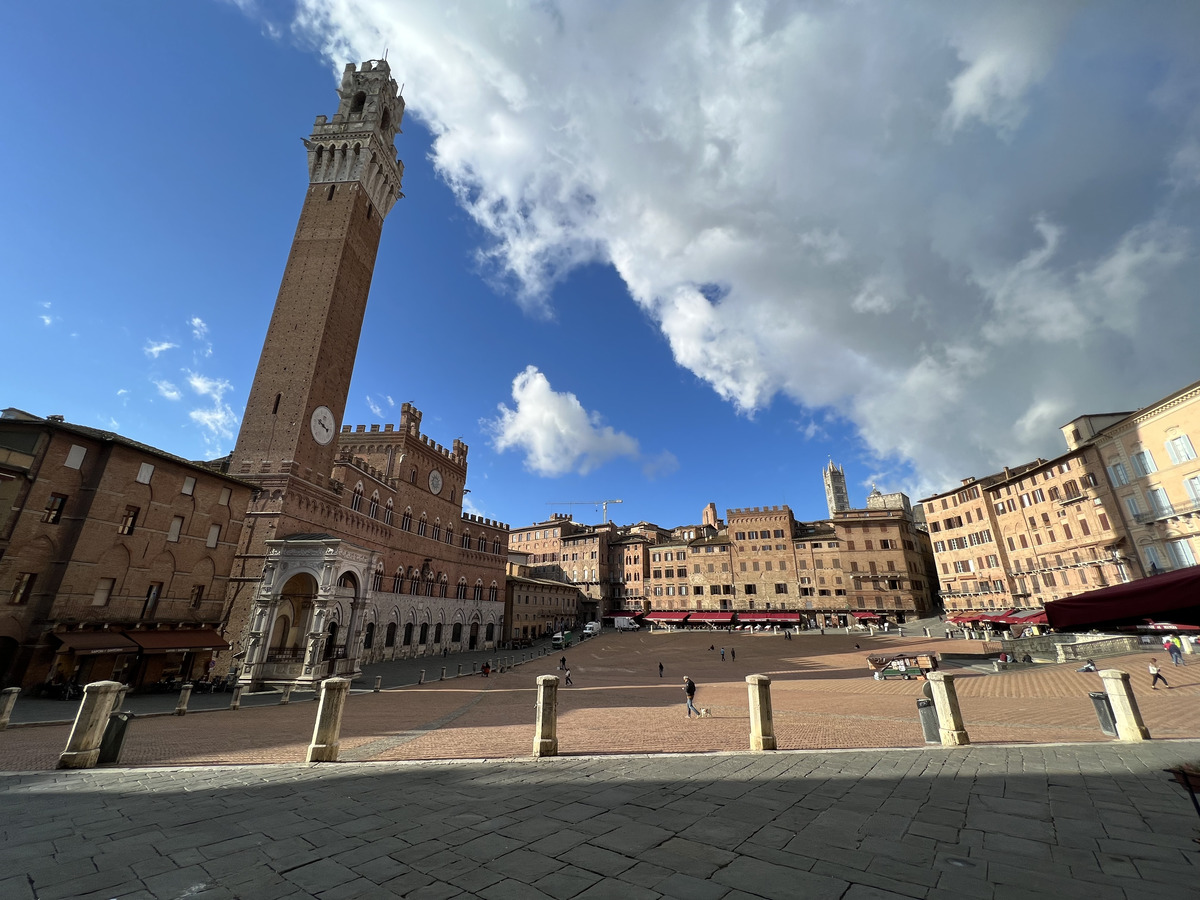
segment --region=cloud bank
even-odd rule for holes
[[[545,313],[553,285],[582,262],[611,263],[634,301],[662,331],[676,360],[745,414],[783,395],[801,408],[800,419],[850,421],[882,473],[911,473],[908,489],[918,492],[1062,448],[1052,428],[1076,414],[1137,407],[1197,378],[1194,343],[1200,328],[1196,242],[1200,164],[1200,5],[1186,2],[1126,3],[798,2],[690,0],[593,4],[393,3],[382,0],[300,0],[294,32],[316,41],[337,69],[387,47],[409,107],[434,133],[433,164],[490,239],[480,258],[528,310]],[[524,447],[534,471],[562,471],[558,453],[587,468],[608,455],[630,453],[630,437],[598,427],[570,394],[555,394],[535,369],[514,381],[515,410],[501,410],[498,444]]]

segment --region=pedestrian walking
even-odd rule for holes
[[[565,668],[565,685],[573,685],[570,668]]]
[[[560,664],[559,669],[564,671],[567,667],[567,661],[565,655],[560,660]]]
[[[686,701],[687,715],[689,720],[693,712],[699,717],[701,712],[695,707],[693,702],[696,690],[696,686],[689,676],[685,676],[683,686],[683,690],[686,697]]]
[[[731,661],[736,661],[736,649],[731,647],[730,651]]]
[[[725,649],[723,646],[720,650],[720,657],[721,661],[725,661]]]
[[[1182,645],[1178,637],[1172,637],[1169,642],[1167,649],[1172,661],[1173,665],[1178,666],[1184,665]]]
[[[1152,690],[1157,690],[1157,682],[1161,681],[1169,690],[1170,686],[1162,675],[1157,663],[1157,658],[1152,658],[1148,667],[1149,672],[1152,676]]]
[[[659,675],[661,679],[662,678],[664,673],[664,667],[663,665],[660,661],[658,664]]]

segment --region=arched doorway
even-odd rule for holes
[[[375,627],[375,623],[367,623],[364,632],[364,641],[363,646],[365,650],[370,650],[373,646]]]
[[[403,646],[412,646],[414,626],[411,622],[405,624],[403,635]]]
[[[473,622],[470,627],[468,649],[473,650],[477,649],[479,634],[479,622]]]
[[[389,648],[394,647],[396,638],[397,623],[388,623],[385,633],[385,648]]]
[[[330,622],[327,633],[323,659],[328,660],[333,658],[336,650],[339,627],[337,622]]]
[[[424,645],[428,642],[429,623],[422,623],[420,627],[418,645]]]
[[[440,645],[442,642],[443,627],[441,623],[435,624],[433,644]]]

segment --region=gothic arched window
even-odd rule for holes
[[[370,499],[369,508],[369,516],[374,519],[378,517],[379,499],[378,491],[375,491]]]
[[[351,509],[354,511],[359,511],[362,503],[364,489],[361,482],[355,486],[351,502]]]

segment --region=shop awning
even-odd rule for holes
[[[226,650],[230,645],[213,629],[209,628],[167,631],[141,631],[127,632],[126,636],[137,644],[144,652],[153,653],[209,649]]]
[[[874,612],[858,611],[853,611],[852,614],[855,618],[862,619],[879,619],[880,615]]]
[[[797,611],[748,611],[746,612],[738,612],[738,621],[744,623],[751,624],[785,622],[798,622],[801,614]]]
[[[645,614],[645,618],[652,621],[665,621],[682,622],[688,618],[690,612],[682,611],[653,611]]]
[[[692,612],[689,617],[688,622],[704,622],[727,623],[731,622],[733,617],[733,612]]]
[[[1167,573],[1104,588],[1049,602],[1045,606],[1049,624],[1056,629],[1086,628],[1110,624],[1133,624],[1159,618],[1190,624],[1200,624],[1200,567],[1193,566]]]
[[[64,649],[72,651],[77,655],[91,655],[129,653],[136,653],[139,647],[119,632],[70,632],[53,634],[60,641]]]
[[[1047,620],[1044,610],[1032,610],[1014,611],[1008,614],[1001,616],[994,617],[993,621],[1005,624],[1032,625],[1046,624]]]

